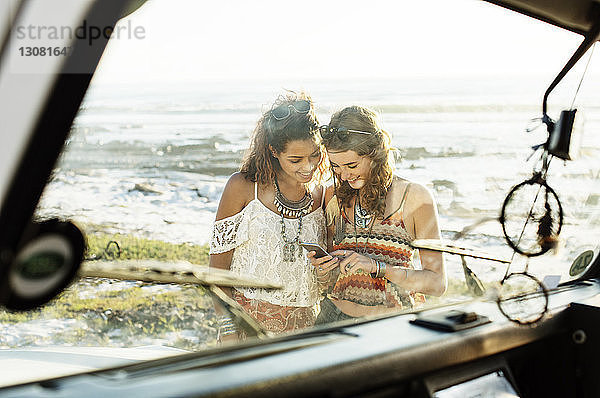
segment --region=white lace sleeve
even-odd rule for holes
[[[226,252],[235,248],[249,239],[248,233],[249,227],[249,221],[247,216],[246,207],[242,211],[232,216],[216,221],[215,222],[213,228],[213,233],[210,245],[210,254],[217,254]]]

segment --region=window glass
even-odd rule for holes
[[[272,1],[257,4],[238,1],[231,3],[170,2],[154,0],[118,23],[122,26],[144,27],[144,38],[119,37],[111,40],[73,125],[64,150],[41,199],[36,217],[71,219],[85,232],[88,244],[85,266],[153,270],[176,269],[181,275],[208,266],[212,227],[226,182],[239,168],[258,120],[286,90],[309,92],[319,124],[328,124],[333,113],[349,105],[362,105],[378,112],[384,129],[390,133],[395,160],[394,173],[426,189],[434,200],[442,239],[450,245],[474,248],[477,257],[489,255],[512,263],[443,254],[447,287],[442,295],[411,296],[416,303],[389,308],[395,312],[481,297],[488,300],[507,273],[527,271],[551,288],[579,275],[569,267],[577,260],[582,264],[598,255],[596,239],[600,201],[598,181],[600,140],[594,133],[600,126],[600,100],[595,89],[600,78],[596,53],[578,92],[588,54],[549,96],[548,115],[557,120],[562,109],[578,108],[581,149],[575,161],[552,160],[546,180],[561,202],[564,220],[556,247],[543,256],[529,258],[513,252],[506,242],[498,219],[507,193],[541,168],[540,152],[531,148],[546,141],[546,127],[540,123],[542,95],[582,38],[483,2],[442,0],[404,4],[388,1],[367,5],[358,1],[311,2],[293,5]],[[80,278],[55,300],[39,310],[22,313],[0,311],[1,347],[15,349],[53,346],[142,348],[157,347],[155,357],[177,353],[174,349],[195,351],[217,346],[219,328],[226,330],[207,288],[195,285],[106,278]],[[538,192],[534,186],[513,201],[507,221],[513,237],[517,235]],[[397,221],[413,226],[419,206],[413,214]],[[418,271],[423,265],[418,256],[408,265]],[[527,284],[519,281],[510,289],[525,289]],[[532,239],[530,228],[522,239]]]

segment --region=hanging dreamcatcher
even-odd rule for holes
[[[541,255],[556,247],[563,222],[563,210],[559,199],[555,191],[547,184],[546,177],[548,165],[548,154],[545,150],[543,156],[543,167],[541,171],[536,171],[531,178],[518,184],[511,189],[504,202],[501,211],[500,220],[505,238],[509,246],[517,253],[529,257],[533,257]]]
[[[514,186],[509,192],[503,204],[499,220],[507,243],[515,252],[528,258],[523,272],[510,273],[509,263],[498,294],[497,301],[499,309],[509,320],[522,325],[531,324],[540,320],[548,310],[548,292],[544,284],[528,272],[529,259],[546,253],[550,250],[556,248],[563,223],[563,209],[556,192],[548,185],[546,178],[552,154],[551,155],[550,139],[544,144],[533,149],[542,148],[541,163],[541,169],[534,171],[532,177]],[[551,123],[548,128],[551,137],[555,124]]]
[[[556,192],[547,184],[546,177],[550,162],[549,141],[541,147],[543,151],[541,157],[541,169],[535,170],[532,177],[514,186],[508,194],[503,204],[499,220],[507,243],[515,252],[528,258],[524,272],[509,273],[511,264],[508,265],[497,298],[497,303],[500,310],[508,319],[521,325],[534,323],[540,320],[548,310],[548,292],[545,286],[536,278],[528,272],[529,258],[539,256],[556,247],[563,222],[563,209]]]
[[[533,148],[535,152],[541,148],[541,155],[539,161],[540,167],[535,166],[532,177],[514,186],[509,192],[503,204],[499,220],[507,243],[515,252],[528,258],[524,271],[511,273],[509,263],[497,298],[498,308],[509,320],[521,324],[530,324],[539,321],[548,310],[548,290],[540,281],[528,272],[529,259],[544,254],[557,247],[563,223],[563,209],[557,194],[549,185],[546,179],[552,157],[571,161],[571,135],[575,118],[576,110],[563,111],[558,122],[554,122],[546,115],[544,106],[544,115],[541,120],[547,127],[549,135],[546,142]]]
[[[552,120],[547,113],[547,100],[550,93],[575,64],[598,39],[598,34],[590,32],[570,59],[546,91],[543,100],[541,122],[546,125],[548,136],[546,143],[533,147],[535,153],[541,149],[541,153],[538,170],[534,165],[533,176],[513,187],[508,194],[503,204],[499,220],[507,243],[514,250],[513,257],[517,253],[528,258],[523,272],[510,273],[510,263],[508,264],[497,299],[499,309],[511,321],[521,324],[529,324],[539,321],[548,310],[548,291],[542,282],[528,273],[529,258],[544,254],[556,247],[563,223],[563,209],[557,194],[548,184],[546,179],[551,159],[556,157],[565,161],[572,160],[578,145],[578,135],[573,134],[577,111],[573,106],[593,53],[593,48],[573,99],[570,110],[563,110],[558,121]]]

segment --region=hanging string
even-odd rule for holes
[[[528,223],[532,217],[535,204],[540,193],[542,188],[541,184],[536,194],[529,212],[526,219],[519,237],[517,243],[517,245],[519,245],[523,236]],[[507,265],[507,269],[503,278],[504,281],[508,276],[510,271],[510,266],[512,265],[514,258],[516,254],[516,250],[513,250],[513,252],[510,261]]]
[[[591,49],[590,54],[583,73],[576,91],[570,108],[572,110],[579,91],[591,60],[596,45],[596,41]]]
[[[548,151],[544,151],[542,155],[542,168],[540,171],[541,177],[545,182],[547,175],[552,159],[555,157],[547,152]]]

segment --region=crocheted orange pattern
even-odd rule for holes
[[[343,240],[338,244],[334,246],[334,250],[342,249],[355,251],[386,263],[388,267],[397,266],[413,269],[413,259],[416,251],[409,244],[412,238],[406,229],[399,212],[384,221],[376,220],[371,230],[357,228],[356,232],[351,222],[346,223]],[[340,274],[330,295],[332,298],[346,300],[369,306],[377,306],[382,305],[387,307],[412,308],[415,304],[425,302],[425,298],[422,294],[408,291],[384,278],[374,278],[369,274],[360,270],[350,274]]]

